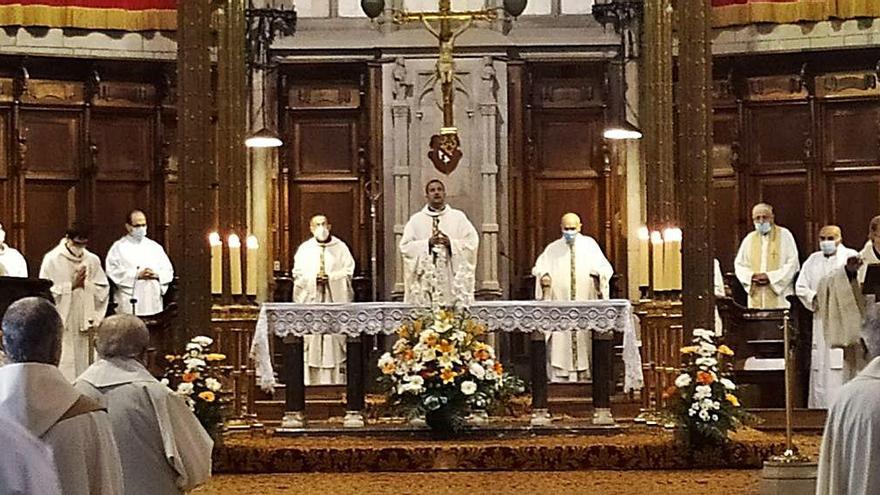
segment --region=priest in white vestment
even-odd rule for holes
[[[41,441],[19,424],[4,417],[0,417],[0,483],[0,493],[7,494],[26,494],[61,495],[60,485],[51,450]]]
[[[787,308],[791,305],[785,298],[793,293],[793,282],[799,268],[799,262],[797,248],[794,238],[789,230],[776,224],[772,207],[765,203],[759,203],[752,209],[752,214],[755,230],[747,235],[742,242],[735,260],[735,274],[748,295],[748,308],[771,309]]]
[[[147,222],[145,214],[139,210],[133,210],[128,215],[125,227],[128,233],[113,244],[107,254],[106,263],[107,274],[116,286],[114,297],[117,313],[135,314],[141,316],[153,315],[161,312],[164,308],[162,299],[174,277],[173,267],[163,247],[147,237]]]
[[[863,495],[876,494],[880,488],[880,413],[880,330],[880,317],[876,304],[870,304],[866,311],[866,318],[861,335],[871,360],[861,372],[842,387],[835,402],[829,408],[821,445],[817,473],[817,495]]]
[[[464,213],[446,204],[446,187],[440,180],[431,180],[425,186],[427,204],[410,218],[405,226],[399,247],[403,259],[404,281],[404,302],[422,305],[438,304],[444,306],[450,306],[458,303],[468,305],[474,301],[475,271],[479,239],[477,231]]]
[[[19,277],[27,278],[28,274],[28,267],[25,259],[19,251],[6,244],[6,233],[0,223],[0,276]]]
[[[873,217],[870,222],[869,227],[868,239],[859,254],[858,279],[859,284],[865,283],[864,282],[868,265],[880,263],[880,215]]]
[[[73,225],[56,247],[44,256],[40,270],[40,278],[52,280],[53,284],[50,290],[54,298],[56,306],[64,322],[63,348],[59,368],[64,376],[71,382],[94,361],[94,352],[91,344],[94,330],[99,325],[107,311],[109,296],[109,284],[98,257],[87,249],[88,237],[87,229],[80,225]]]
[[[97,332],[96,348],[100,359],[85,371],[77,380],[75,385],[78,390],[106,407],[111,421],[121,460],[126,495],[180,494],[208,481],[211,475],[211,458],[213,441],[183,399],[151,375],[144,366],[150,336],[145,324],[137,317],[130,315],[115,315],[104,320]]]
[[[11,363],[0,368],[0,416],[17,423],[44,442],[51,449],[63,495],[118,495],[124,493],[121,463],[109,416],[100,404],[77,391],[61,373],[57,367],[62,350],[63,323],[58,313],[49,301],[34,296],[14,302],[7,310],[2,320],[3,344]]]
[[[717,337],[721,337],[723,333],[723,322],[718,311],[717,300],[726,296],[725,286],[719,260],[715,257],[713,260],[714,295],[716,300],[714,302],[715,334]]]
[[[341,240],[331,234],[331,225],[325,215],[315,215],[310,222],[310,231],[313,236],[301,244],[295,253],[292,272],[294,282],[293,301],[299,303],[344,303],[353,301],[352,280],[355,268],[355,261],[347,245]],[[345,383],[344,365],[346,358],[346,339],[344,335],[309,335],[304,338],[304,354],[305,366],[304,381],[306,385],[328,385]]]
[[[806,309],[814,313],[812,321],[812,342],[808,404],[808,408],[828,408],[834,401],[840,389],[847,378],[853,376],[844,370],[844,350],[840,348],[831,348],[826,342],[824,337],[822,308],[818,304],[817,292],[821,280],[835,270],[842,268],[850,257],[859,255],[856,251],[843,245],[841,230],[837,225],[823,226],[819,233],[819,246],[820,250],[810,255],[803,265],[795,285],[796,294]]]
[[[584,301],[609,298],[609,283],[613,273],[613,268],[594,239],[580,233],[582,226],[580,218],[575,213],[566,213],[561,220],[562,237],[550,243],[538,258],[532,271],[536,279],[535,295],[536,299],[564,301]],[[553,332],[548,335],[548,374],[551,381],[581,382],[590,378],[591,332],[581,330],[573,332]]]

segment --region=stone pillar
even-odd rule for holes
[[[210,26],[212,4],[211,0],[189,0],[178,5],[178,57],[177,72],[179,93],[178,106],[179,123],[178,127],[180,166],[180,218],[183,235],[182,255],[185,262],[177,266],[180,277],[180,314],[187,336],[210,329],[211,305],[210,282],[210,258],[207,235],[212,225],[211,186],[214,168],[213,127],[211,117],[212,108],[211,65],[210,52],[212,40]],[[178,342],[185,336],[179,335]]]
[[[499,224],[498,217],[498,192],[499,156],[497,146],[498,139],[499,109],[497,97],[498,82],[493,57],[484,57],[481,76],[482,96],[479,108],[479,139],[483,143],[480,161],[480,187],[482,202],[482,221],[480,227],[480,253],[478,257],[479,283],[476,289],[479,299],[497,299],[501,297],[501,287],[499,282],[498,251]]]
[[[710,44],[710,11],[709,0],[681,0],[677,8],[681,12],[679,29],[679,73],[677,93],[678,98],[679,162],[680,191],[688,191],[682,195],[683,229],[683,252],[682,265],[688,269],[683,272],[683,310],[685,335],[689,335],[694,328],[712,329],[714,325],[713,256],[711,202],[711,164],[709,158],[712,143],[711,102],[711,81],[712,59]]]
[[[393,217],[389,223],[393,225],[393,236],[390,246],[386,246],[386,260],[392,259],[394,263],[385,264],[394,270],[389,278],[386,269],[386,280],[393,280],[392,295],[393,299],[401,299],[404,291],[403,270],[403,263],[397,247],[401,239],[404,227],[410,216],[409,206],[410,184],[411,178],[409,154],[410,139],[411,109],[413,86],[404,58],[398,57],[390,68],[390,77],[385,80],[390,82],[392,97],[390,107],[390,121],[391,129],[382,134],[388,136],[385,148],[390,156],[387,156],[386,162],[391,164],[392,181],[386,182],[392,191],[384,196],[389,199],[393,198]]]
[[[257,301],[268,301],[271,297],[270,286],[273,275],[273,241],[269,223],[273,198],[277,195],[272,190],[272,180],[276,177],[278,168],[278,148],[254,148],[249,151],[248,219],[251,234],[257,237],[259,244],[257,275]],[[247,129],[256,130],[262,127],[264,121],[269,128],[277,129],[277,113],[273,104],[277,99],[275,88],[277,83],[276,73],[263,70],[253,70],[251,74],[252,81],[250,123]]]

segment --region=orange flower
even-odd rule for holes
[[[499,375],[503,374],[504,369],[502,364],[500,362],[496,362],[493,367],[495,373]]]
[[[439,346],[439,350],[444,353],[449,353],[453,351],[454,350],[454,346],[448,341],[444,339],[440,342]]]
[[[687,346],[681,348],[680,351],[683,354],[688,354],[697,352],[699,348],[696,346]]]
[[[177,356],[169,354],[167,355],[165,355],[165,360],[171,362],[176,360],[177,358]]]
[[[205,391],[198,394],[198,397],[207,402],[213,402],[215,399],[215,395],[213,392],[209,391]]]
[[[712,374],[700,370],[697,374],[697,382],[704,385],[709,385],[715,381],[715,380]]]
[[[451,370],[443,370],[440,375],[442,380],[444,384],[451,383],[457,375],[457,373]]]
[[[398,330],[397,334],[398,332],[399,337],[403,338],[408,339],[410,335],[410,329],[408,324],[403,324]]]
[[[383,374],[389,375],[393,374],[396,370],[396,365],[392,362],[388,362],[390,363],[385,364],[382,369]]]
[[[482,361],[488,360],[490,356],[488,351],[485,349],[479,349],[475,351],[474,351],[473,355],[475,359]]]
[[[226,359],[226,355],[219,353],[211,353],[206,356],[206,360],[210,362],[222,361]]]
[[[719,348],[718,346],[718,352],[721,354],[729,356],[733,356],[734,354],[733,350],[727,346],[722,344]]]
[[[671,397],[676,393],[677,389],[678,388],[674,386],[670,386],[665,389],[662,393],[662,395],[661,395],[663,399],[667,399]]]
[[[198,373],[197,373],[188,372],[183,374],[182,379],[183,381],[187,383],[191,383],[193,382],[199,377]]]
[[[434,347],[437,343],[437,337],[433,335],[429,335],[425,340],[425,344],[430,347]]]
[[[413,330],[415,334],[417,334],[421,333],[423,324],[421,320],[417,320],[413,322]]]
[[[414,359],[414,352],[410,349],[407,350],[403,352],[403,360],[408,361],[410,361]]]
[[[729,402],[735,407],[740,407],[740,404],[737,397],[735,395],[731,394],[726,394],[725,399]]]

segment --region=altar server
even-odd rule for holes
[[[19,277],[28,277],[28,270],[26,260],[19,251],[6,244],[6,233],[0,223],[0,276]]]
[[[127,217],[125,226],[127,234],[115,242],[108,252],[106,260],[107,275],[112,280],[116,287],[114,298],[117,313],[135,314],[140,316],[153,315],[161,312],[164,307],[162,298],[174,277],[173,267],[163,247],[147,237],[147,218],[141,210],[132,210]]]
[[[50,251],[44,256],[39,277],[53,281],[51,292],[64,323],[63,349],[58,367],[68,380],[72,381],[93,362],[92,333],[106,313],[109,296],[109,284],[98,257],[87,249],[89,233],[88,228],[81,224],[74,224],[55,248]]]
[[[538,258],[532,271],[536,279],[535,295],[536,299],[564,301],[583,301],[609,298],[609,282],[613,274],[613,268],[594,239],[581,233],[582,224],[579,216],[573,213],[565,213],[561,220],[562,237],[550,243]],[[552,381],[584,381],[590,378],[591,335],[589,331],[553,332],[548,337],[548,375]]]
[[[752,214],[755,230],[747,235],[742,242],[735,260],[735,274],[748,295],[748,308],[773,309],[790,307],[786,296],[793,294],[793,283],[799,267],[797,247],[790,230],[776,224],[772,206],[765,203],[758,203],[753,207]]]
[[[316,215],[310,219],[310,231],[313,236],[301,244],[295,254],[292,273],[294,280],[294,302],[303,303],[344,303],[353,301],[352,280],[355,268],[355,261],[347,245],[341,240],[331,234],[331,224],[325,215]],[[344,335],[309,335],[304,338],[304,355],[306,370],[304,377],[306,385],[345,384],[345,376],[343,369],[346,359],[346,339]]]
[[[446,202],[446,191],[444,183],[436,179],[428,182],[425,188],[427,203],[421,210],[412,215],[406,224],[399,245],[403,260],[404,282],[404,301],[414,304],[427,305],[433,303],[446,306],[457,304],[470,304],[474,299],[475,272],[479,242],[478,233],[464,212],[451,207]]]
[[[60,316],[50,302],[41,298],[29,297],[17,301],[8,308],[2,320],[3,344],[11,363],[0,368],[0,417],[16,422],[44,442],[52,451],[63,495],[118,495],[124,493],[122,471],[118,451],[109,417],[100,404],[78,392],[60,372],[57,367],[62,350],[63,323]],[[10,448],[4,444],[1,449]]]
[[[97,332],[96,348],[100,359],[86,370],[77,380],[75,386],[81,392],[107,407],[120,455],[126,495],[179,494],[193,489],[210,478],[213,441],[181,397],[151,375],[144,366],[149,340],[149,333],[143,321],[133,315],[115,315],[104,320]],[[220,383],[214,382],[218,390]]]

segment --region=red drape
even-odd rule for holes
[[[176,8],[177,0],[0,0],[0,26],[32,26],[105,30],[141,31],[151,30],[176,30]]]

